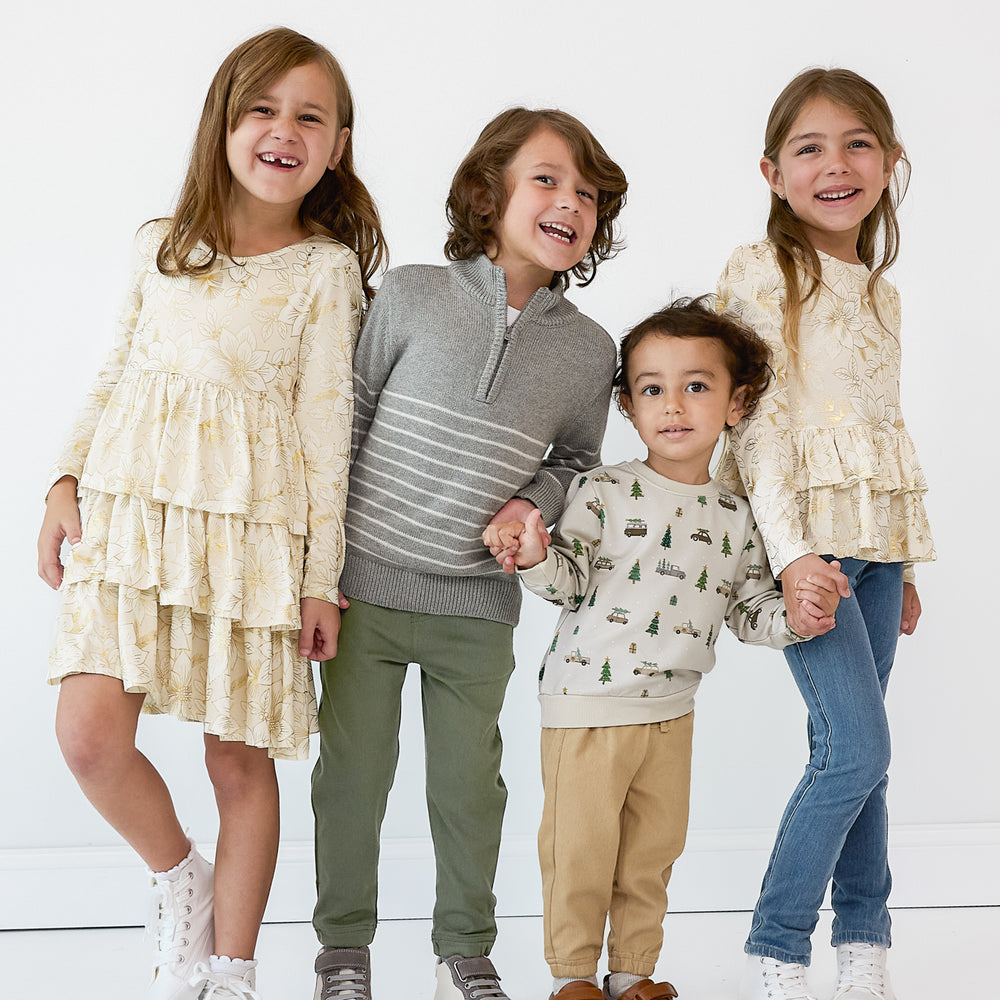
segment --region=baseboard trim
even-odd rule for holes
[[[8,849],[0,851],[0,929],[125,926],[141,925],[146,918],[147,894],[141,867],[128,847],[75,847],[46,849]],[[1000,905],[1000,823],[897,827],[891,830],[890,854],[895,886],[891,902],[896,907]],[[727,831],[691,831],[684,855],[676,866],[670,888],[671,909],[682,911],[751,910],[771,846],[772,830],[747,829]],[[382,846],[380,919],[416,919],[429,917],[433,902],[434,875],[432,846],[428,838],[387,840]],[[496,886],[498,916],[529,916],[541,913],[541,896],[534,837],[506,837],[502,846]],[[281,845],[274,884],[265,919],[269,922],[309,921],[314,895],[313,849],[311,842],[286,842]],[[205,845],[209,857],[215,845]]]

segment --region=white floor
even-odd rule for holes
[[[139,1000],[144,996],[146,953],[141,928],[0,932],[0,999],[5,1000]],[[1000,907],[895,910],[891,967],[898,1000],[975,1000],[996,997],[997,943],[1000,939]],[[728,1000],[734,998],[743,964],[742,943],[750,915],[744,913],[668,914],[664,948],[656,977],[673,982],[683,1000]],[[429,942],[430,921],[385,921],[372,947],[374,1000],[430,1000],[433,996],[433,957]],[[316,948],[311,928],[305,924],[270,924],[263,927],[257,956],[261,959],[258,986],[264,1000],[311,1000],[313,993],[312,963]],[[511,1000],[547,1000],[550,980],[541,951],[541,918],[503,918],[493,957]],[[830,997],[834,972],[832,950],[824,945],[829,938],[830,913],[824,912],[815,936],[811,984],[820,1000]]]

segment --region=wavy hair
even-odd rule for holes
[[[618,236],[615,222],[625,202],[628,183],[624,172],[608,155],[586,126],[574,117],[560,110],[516,107],[502,112],[486,125],[454,175],[446,204],[446,212],[449,228],[444,248],[445,257],[453,261],[469,259],[498,244],[497,224],[505,211],[509,196],[507,168],[522,146],[539,130],[547,127],[566,142],[583,177],[598,188],[597,227],[587,255],[570,271],[583,287],[593,280],[599,263],[615,256],[625,246]],[[569,272],[560,272],[558,276],[564,288],[570,283]]]
[[[370,299],[373,294],[369,281],[387,259],[387,249],[375,203],[353,168],[354,108],[349,86],[339,63],[325,47],[287,27],[278,27],[254,36],[236,47],[223,61],[208,90],[183,187],[166,236],[157,254],[157,268],[166,275],[199,274],[209,270],[220,253],[231,255],[233,235],[228,212],[233,179],[226,156],[226,140],[242,116],[271,83],[298,66],[315,63],[327,72],[336,94],[338,125],[352,130],[336,170],[327,170],[299,207],[299,222],[310,232],[333,237],[355,251],[360,261],[365,296]],[[208,248],[208,254],[196,252],[199,242]]]
[[[620,343],[619,363],[613,379],[612,397],[619,410],[627,416],[621,401],[622,396],[629,396],[628,369],[630,356],[642,341],[652,335],[686,338],[711,338],[718,342],[728,371],[732,380],[732,390],[744,388],[743,404],[745,416],[753,411],[770,383],[772,372],[770,365],[770,350],[766,342],[749,327],[715,311],[715,295],[706,294],[695,298],[680,297],[647,317],[625,334]]]
[[[872,83],[850,70],[814,68],[801,73],[786,86],[773,105],[766,126],[763,156],[777,166],[779,153],[803,107],[813,100],[824,98],[854,115],[873,133],[885,155],[899,150],[899,159],[877,204],[862,223],[857,242],[858,257],[871,271],[867,289],[878,320],[882,323],[874,293],[881,276],[897,258],[899,243],[899,229],[896,208],[905,194],[910,174],[910,164],[896,135],[892,113],[883,95]],[[803,307],[818,291],[822,279],[819,256],[807,238],[805,228],[787,203],[772,190],[766,231],[776,250],[777,261],[784,278],[786,291],[782,332],[790,357],[798,361],[798,327]]]

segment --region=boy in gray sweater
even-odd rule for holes
[[[504,1000],[489,953],[496,937],[493,886],[506,793],[499,771],[501,744],[497,721],[513,663],[512,635],[521,602],[516,578],[503,574],[480,539],[490,522],[523,521],[536,509],[549,525],[559,517],[570,481],[599,462],[615,360],[614,342],[562,296],[572,274],[588,284],[599,262],[617,253],[614,225],[628,186],[624,175],[580,122],[563,112],[516,109],[504,112],[487,126],[457,172],[448,199],[447,267],[410,265],[387,272],[365,324],[355,357],[356,405],[342,590],[348,597],[336,658],[322,665],[321,751],[313,776],[318,892],[314,923],[322,948],[316,962],[318,1000],[349,994],[370,999],[368,948],[375,931],[379,830],[397,759],[401,689],[408,663],[419,664],[424,714],[428,809],[438,871],[431,943],[438,957],[436,1000]]]

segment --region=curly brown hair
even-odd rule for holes
[[[505,210],[509,195],[506,169],[522,146],[539,130],[548,128],[566,142],[583,177],[598,188],[597,227],[588,254],[571,270],[581,287],[593,281],[599,263],[615,256],[623,247],[615,222],[625,202],[628,183],[624,172],[608,155],[586,126],[574,117],[560,110],[516,107],[502,112],[486,125],[454,175],[446,204],[449,229],[444,248],[446,258],[453,261],[469,259],[497,245],[497,224]],[[561,272],[557,276],[565,289],[569,283],[569,273]]]
[[[232,176],[226,154],[226,138],[250,106],[272,82],[298,66],[315,63],[328,73],[337,98],[338,125],[352,130],[336,170],[328,170],[300,204],[299,220],[309,232],[331,236],[358,253],[366,298],[373,296],[369,281],[387,259],[387,249],[375,203],[354,170],[352,149],[354,110],[349,84],[337,60],[324,46],[288,28],[278,27],[254,36],[236,47],[224,60],[208,89],[185,180],[168,232],[157,254],[157,268],[166,275],[199,274],[210,269],[219,253],[230,254],[233,238],[228,213]],[[210,249],[207,255],[195,253],[199,241]]]
[[[628,379],[628,365],[631,354],[644,339],[651,335],[685,338],[711,338],[718,341],[731,377],[733,390],[742,388],[744,416],[751,413],[770,384],[772,374],[769,346],[751,329],[715,311],[715,295],[708,294],[693,298],[679,298],[641,321],[622,338],[620,345],[620,361],[613,380],[613,398],[620,411],[627,416],[621,401],[622,396],[629,396]]]

